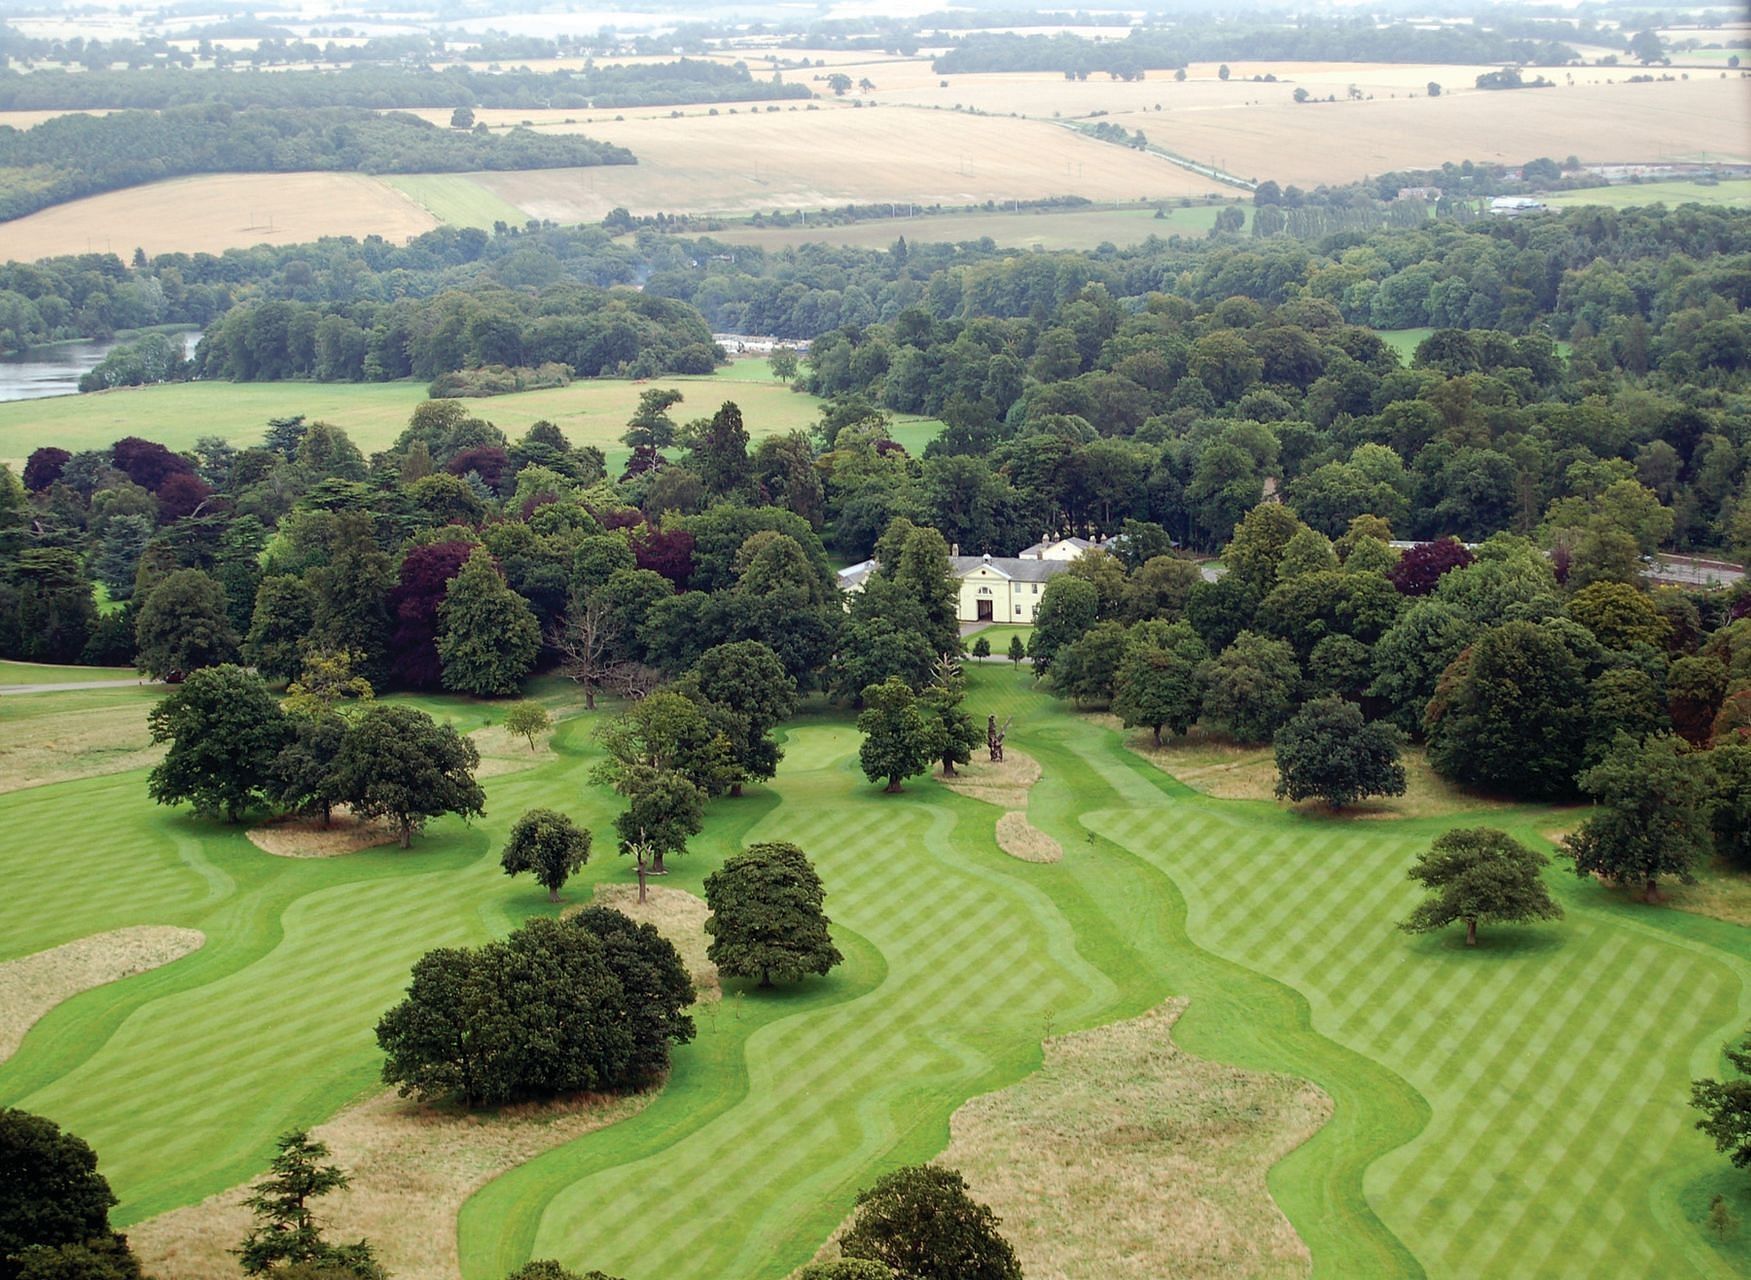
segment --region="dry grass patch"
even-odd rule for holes
[[[334,810],[330,823],[326,826],[316,817],[287,816],[250,828],[247,833],[249,840],[263,851],[276,856],[292,858],[321,858],[345,855],[398,841],[398,834],[382,822],[357,818],[342,805]]]
[[[35,1022],[62,1002],[85,991],[165,965],[202,947],[206,938],[200,931],[166,926],[133,926],[82,938],[42,952],[0,963],[0,1063],[11,1057]]]
[[[647,886],[647,902],[639,903],[637,886],[626,884],[597,884],[592,905],[610,907],[623,913],[636,922],[652,924],[676,948],[702,1002],[719,999],[721,992],[718,970],[706,955],[709,939],[703,926],[710,913],[704,900],[688,891],[656,885]],[[580,908],[574,907],[567,910],[567,916]]]
[[[994,762],[977,760],[958,766],[956,776],[937,777],[936,781],[956,792],[1007,809],[1025,809],[1029,790],[1042,777],[1042,768],[1035,759],[1012,747],[1006,747],[1004,761]]]
[[[996,825],[996,837],[998,845],[1004,852],[1024,861],[1040,863],[1054,863],[1063,860],[1063,848],[1053,837],[1033,826],[1023,811],[1012,810],[1000,815]]]
[[[974,761],[962,766],[954,777],[938,777],[938,781],[957,793],[992,804],[1005,810],[996,823],[996,841],[1003,851],[1023,861],[1049,864],[1063,859],[1063,848],[1053,837],[1033,826],[1026,816],[1029,791],[1043,774],[1038,762],[1018,750],[1007,748],[1002,762]]]
[[[560,1101],[471,1114],[419,1105],[385,1092],[354,1105],[313,1132],[330,1147],[334,1161],[349,1172],[353,1185],[324,1199],[320,1211],[327,1237],[335,1242],[369,1238],[388,1272],[400,1280],[456,1280],[460,1274],[456,1240],[456,1217],[467,1198],[489,1181],[551,1149],[638,1113],[657,1095],[655,1090],[631,1095],[582,1095]],[[237,1260],[231,1253],[252,1224],[241,1187],[129,1227],[127,1236],[150,1273],[185,1280],[237,1280]]]
[[[951,1141],[939,1163],[962,1170],[977,1198],[991,1204],[1032,1280],[1117,1280],[1174,1277],[1301,1276],[1311,1271],[1309,1250],[1268,1193],[1268,1168],[1317,1131],[1333,1111],[1330,1099],[1307,1080],[1248,1071],[1186,1054],[1173,1043],[1170,1030],[1188,1002],[1175,999],[1136,1019],[1047,1041],[1041,1070],[1008,1089],[970,1100],[951,1119]]]
[[[1149,735],[1123,729],[1115,717],[1105,717],[1113,729],[1125,735],[1128,747],[1146,760],[1198,792],[1218,799],[1275,801],[1276,767],[1272,747],[1241,745],[1195,728],[1183,738],[1172,739],[1155,748]],[[1401,754],[1407,777],[1407,793],[1399,797],[1375,797],[1334,812],[1323,801],[1309,800],[1285,806],[1305,816],[1339,821],[1433,817],[1456,812],[1513,808],[1515,801],[1472,793],[1439,776],[1429,765],[1423,748],[1408,745]]]
[[[521,771],[551,762],[557,757],[551,745],[551,731],[539,734],[532,750],[527,738],[510,733],[501,725],[489,725],[468,734],[482,758],[474,776],[478,778],[491,778]]]
[[[94,706],[72,701],[77,695],[33,695],[27,699],[7,699],[9,705],[0,710],[0,793],[48,784],[129,771],[154,766],[162,756],[163,748],[153,745],[145,717],[156,700],[152,693],[129,690],[122,701],[110,703],[105,692],[83,695],[104,705]]]
[[[961,1171],[975,1199],[991,1205],[1029,1280],[1138,1280],[1305,1276],[1311,1272],[1311,1253],[1269,1194],[1265,1177],[1271,1166],[1314,1134],[1332,1114],[1332,1100],[1312,1083],[1294,1077],[1249,1071],[1189,1055],[1174,1045],[1170,1030],[1189,1003],[1177,998],[1136,1019],[1046,1040],[1041,1069],[1007,1089],[969,1100],[952,1115],[949,1147],[935,1163]],[[849,1217],[820,1250],[814,1261],[834,1260]]]

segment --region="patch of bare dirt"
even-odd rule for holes
[[[12,1056],[34,1023],[62,1002],[84,991],[163,966],[200,948],[206,939],[201,931],[167,926],[134,926],[85,937],[42,952],[0,963],[0,1063]]]
[[[257,847],[272,855],[291,858],[322,858],[340,856],[395,842],[399,839],[394,830],[379,821],[358,819],[342,806],[335,809],[329,825],[325,827],[318,817],[287,816],[250,828],[246,835]]]

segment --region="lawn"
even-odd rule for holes
[[[121,667],[60,666],[4,660],[0,660],[0,686],[44,684],[97,681],[138,681],[142,678],[134,668]]]
[[[1312,1081],[1334,1100],[1332,1120],[1273,1169],[1269,1188],[1329,1276],[1663,1274],[1731,1277],[1751,1261],[1742,1237],[1717,1249],[1699,1223],[1715,1190],[1751,1216],[1751,1188],[1691,1128],[1686,1082],[1719,1066],[1718,1045],[1751,1020],[1751,968],[1742,927],[1629,902],[1553,868],[1549,879],[1568,916],[1547,927],[1487,929],[1475,954],[1450,937],[1411,939],[1392,928],[1415,900],[1403,868],[1450,818],[1341,823],[1196,793],[1130,750],[1117,733],[1034,690],[1030,672],[970,663],[970,711],[1014,718],[1009,741],[1041,763],[1027,816],[1065,847],[1061,864],[1024,864],[996,848],[997,809],[920,778],[892,797],[863,782],[848,717],[815,711],[786,726],[786,757],[776,782],[712,804],[706,830],[665,883],[695,892],[726,852],[751,839],[794,839],[819,863],[845,964],[831,978],[768,994],[731,982],[721,1003],[698,1010],[699,1039],[678,1050],[668,1087],[637,1115],[553,1149],[486,1185],[462,1210],[458,1240],[466,1280],[493,1280],[532,1255],[631,1277],[776,1278],[811,1256],[876,1172],[944,1149],[950,1114],[968,1098],[1016,1083],[1040,1064],[1040,1037],[1105,1024],[1189,997],[1173,1038],[1188,1054]],[[140,771],[0,794],[0,822],[18,837],[0,847],[0,960],[134,923],[202,929],[206,947],[165,967],[75,997],[44,1018],[0,1071],[0,1103],[46,1112],[92,1142],[119,1194],[122,1225],[235,1186],[261,1171],[277,1131],[318,1121],[373,1089],[378,1056],[369,1031],[425,948],[481,941],[549,908],[541,891],[497,872],[497,847],[525,807],[554,804],[603,834],[614,799],[587,782],[599,713],[566,719],[538,765],[487,780],[488,817],[473,827],[442,821],[414,848],[298,862],[263,855],[238,830],[148,805]],[[1565,817],[1527,806],[1490,815],[1534,842]],[[627,872],[604,838],[571,899]],[[498,714],[482,704],[428,698],[470,728]]]
[[[259,443],[268,419],[299,414],[343,427],[366,454],[388,448],[405,426],[414,407],[426,398],[426,384],[409,381],[359,384],[298,382],[232,383],[215,381],[174,384],[0,404],[0,461],[18,467],[34,448],[48,443],[75,450],[102,448],[127,435],[137,435],[186,451],[203,435],[220,435],[239,445]],[[725,398],[738,401],[754,438],[811,426],[817,420],[819,401],[775,382],[763,360],[739,361],[706,377],[667,377],[644,382],[609,379],[579,380],[568,387],[471,400],[469,409],[501,427],[514,439],[540,418],[554,421],[575,444],[601,447],[616,465],[626,454],[618,439],[642,392],[653,385],[677,386],[687,397],[674,413],[678,420],[710,415]],[[935,421],[907,419],[894,432],[915,453],[941,428]]]

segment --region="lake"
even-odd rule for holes
[[[135,339],[116,339],[104,341],[83,341],[60,343],[20,352],[0,355],[0,402],[36,399],[77,393],[79,378],[99,363],[111,350]],[[185,344],[185,354],[191,356],[201,336],[199,330],[181,334]]]

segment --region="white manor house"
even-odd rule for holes
[[[1044,583],[1065,570],[1079,555],[1102,544],[1078,537],[1041,540],[1012,557],[958,555],[958,545],[950,556],[950,572],[959,584],[957,615],[961,622],[1033,624]],[[838,572],[839,586],[848,593],[858,593],[878,562],[867,560]]]

